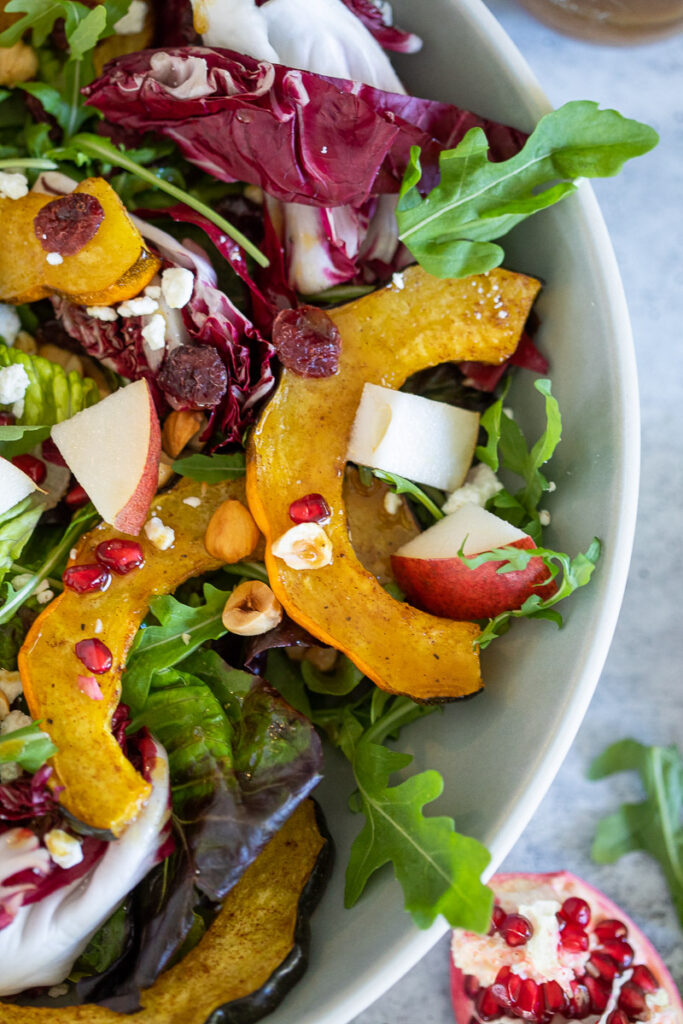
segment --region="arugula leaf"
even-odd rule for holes
[[[173,462],[173,471],[199,482],[216,483],[245,476],[246,468],[246,460],[243,452],[236,452],[232,454],[216,455],[210,455],[196,454]]]
[[[529,215],[546,208],[577,190],[577,179],[617,175],[626,160],[644,154],[657,145],[658,135],[651,127],[625,118],[613,110],[599,110],[597,102],[573,101],[544,116],[520,152],[506,161],[490,162],[488,141],[482,128],[471,128],[456,148],[440,153],[440,183],[423,198],[417,189],[422,177],[418,147],[414,147],[403,180],[397,212],[399,237],[426,270],[436,276],[456,278],[485,272],[503,263],[504,250],[491,240],[502,237]]]
[[[646,746],[632,739],[624,739],[613,744],[592,762],[588,774],[589,779],[598,780],[619,772],[634,771],[639,774],[645,791],[645,800],[640,803],[622,804],[620,808],[599,823],[592,849],[592,857],[597,863],[608,864],[613,863],[630,851],[644,851],[656,859],[664,872],[680,922],[683,927],[683,761],[676,746]]]
[[[197,607],[189,607],[168,594],[152,599],[149,608],[160,624],[143,627],[138,633],[126,666],[122,681],[122,700],[136,713],[140,711],[147,701],[153,673],[173,667],[208,640],[217,639],[227,632],[222,622],[222,614],[229,592],[220,590],[206,583],[203,589],[205,603]]]
[[[113,33],[115,23],[126,13],[131,0],[105,0],[104,4],[91,8],[74,0],[9,0],[4,8],[7,13],[20,13],[24,15],[0,34],[0,46],[8,47],[19,41],[28,30],[32,30],[32,43],[36,48],[43,45],[58,19],[64,19],[64,29],[69,49],[69,60],[81,60],[96,44],[103,37]]]
[[[47,759],[57,752],[57,748],[47,734],[40,729],[39,723],[32,724],[0,737],[0,764],[16,763],[27,771],[34,773],[45,763]]]
[[[475,642],[482,649],[488,647],[493,640],[506,632],[513,618],[547,619],[554,622],[558,627],[562,626],[562,615],[553,610],[555,605],[589,582],[601,552],[601,542],[595,537],[586,552],[572,557],[567,554],[540,547],[530,549],[508,547],[493,549],[468,559],[462,552],[462,547],[458,554],[464,564],[473,569],[489,561],[502,561],[503,565],[496,571],[503,573],[524,569],[532,558],[541,558],[557,585],[555,594],[543,600],[539,594],[532,594],[519,609],[503,612],[490,620]],[[560,571],[562,579],[558,582]]]
[[[377,478],[389,484],[395,494],[407,494],[423,505],[435,520],[444,519],[444,514],[431,498],[416,484],[396,474],[389,472],[372,468],[371,473]],[[360,467],[365,471],[369,467]]]
[[[43,510],[40,504],[35,504],[30,496],[0,516],[0,582],[6,572],[19,557],[25,545],[30,538]]]

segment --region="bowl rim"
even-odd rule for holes
[[[580,681],[566,703],[565,718],[568,724],[551,738],[539,756],[532,783],[523,793],[497,834],[488,842],[492,857],[483,880],[496,872],[530,820],[553,781],[574,740],[592,698],[608,654],[625,591],[635,533],[640,467],[640,417],[635,349],[625,294],[612,244],[592,187],[584,180],[575,194],[575,215],[588,229],[590,249],[614,335],[620,340],[614,356],[619,366],[621,448],[617,453],[615,477],[619,487],[619,514],[612,539],[611,556],[601,570],[607,576],[606,599],[599,608],[593,629],[594,641],[584,656],[579,673]],[[299,1018],[298,1024],[346,1024],[379,998],[430,951],[451,926],[441,917],[427,930],[410,927],[377,962],[372,974],[353,988],[330,998],[323,1013]],[[448,0],[472,31],[496,51],[501,64],[525,93],[527,112],[535,121],[553,108],[523,55],[482,0]]]

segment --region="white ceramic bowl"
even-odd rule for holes
[[[612,249],[591,188],[583,185],[577,195],[522,225],[506,240],[507,266],[540,276],[547,284],[536,307],[543,321],[538,342],[551,361],[551,378],[563,413],[564,437],[549,474],[558,487],[546,503],[553,516],[548,545],[574,553],[585,549],[595,534],[604,541],[604,553],[592,583],[563,607],[565,629],[543,622],[521,622],[482,655],[486,692],[409,727],[400,744],[415,754],[412,771],[435,766],[445,777],[445,793],[427,812],[453,815],[460,830],[482,839],[492,852],[492,872],[502,862],[547,790],[574,737],[597,683],[613,633],[625,584],[635,524],[639,455],[637,382],[628,315]],[[343,909],[343,875],[350,845],[362,822],[347,811],[346,800],[352,784],[341,761],[328,754],[328,777],[319,794],[337,845],[337,863],[333,880],[312,920],[311,962],[307,974],[269,1019],[269,1024],[344,1024],[372,1002],[425,954],[448,926],[443,920],[421,933],[402,909],[402,893],[389,868],[375,878],[356,908]],[[393,0],[396,22],[419,32],[426,42],[421,54],[397,59],[399,73],[412,93],[455,103],[528,130],[550,106],[518,51],[480,0]],[[518,376],[511,402],[526,427],[538,430],[541,401],[528,374]]]

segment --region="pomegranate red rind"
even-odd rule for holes
[[[630,918],[604,894],[568,872],[535,875],[498,874],[490,882],[496,898],[495,926],[486,938],[457,929],[453,934],[450,976],[452,1003],[458,1024],[492,1020],[562,1021],[583,1018],[594,1024],[621,1024],[641,1020],[656,1024],[682,1024],[683,1004],[672,978],[652,945]],[[557,900],[562,909],[560,927],[572,935],[563,954],[561,985],[545,964],[543,973],[521,946],[506,946],[504,919],[538,897]],[[586,952],[568,952],[582,945],[573,943],[581,933],[588,936]],[[586,925],[584,901],[590,906],[591,920]]]

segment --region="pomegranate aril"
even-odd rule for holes
[[[66,569],[62,578],[65,586],[79,594],[106,590],[111,581],[111,574],[107,568],[98,563],[75,565]]]
[[[330,509],[324,497],[318,493],[311,493],[292,502],[289,508],[289,517],[296,524],[307,522],[322,523],[326,522],[330,519],[331,513]]]
[[[654,975],[648,967],[644,965],[636,965],[633,969],[630,981],[634,984],[638,986],[646,992],[654,992],[659,988],[659,984]]]
[[[587,950],[589,943],[588,937],[585,931],[577,924],[569,923],[564,926],[560,933],[560,944],[565,951],[573,953]]]
[[[590,922],[591,914],[591,910],[589,904],[584,900],[578,897],[570,897],[564,901],[558,915],[565,922],[577,925],[583,928]]]
[[[595,977],[601,978],[610,984],[620,972],[617,964],[612,958],[604,953],[596,951],[591,956],[586,966],[587,971]]]
[[[522,978],[518,975],[512,972],[509,966],[504,966],[499,970],[495,980],[491,987],[491,992],[501,1006],[509,1010],[514,1008],[517,1002],[522,983]]]
[[[552,1016],[556,1013],[564,1013],[568,1004],[568,1000],[565,992],[557,981],[550,981],[542,984],[541,989],[546,1013]]]
[[[516,1015],[520,1016],[527,1020],[540,1021],[545,1012],[545,1007],[543,1001],[542,993],[536,982],[528,978],[522,980],[516,1006]]]
[[[124,539],[113,539],[99,543],[95,550],[95,556],[97,560],[118,575],[125,575],[134,569],[144,565],[144,553],[141,545],[137,542]]]
[[[518,947],[526,944],[533,934],[533,927],[528,919],[521,915],[517,914],[508,914],[500,926],[499,930],[507,945],[511,947]]]
[[[14,425],[15,421],[15,418],[13,414],[8,412],[0,412],[0,426]]]
[[[46,467],[43,461],[32,455],[28,454],[23,454],[12,458],[12,463],[29,477],[38,487],[44,481],[47,473]]]
[[[493,935],[500,927],[507,915],[504,910],[497,904],[493,906],[491,923],[488,934]]]
[[[596,937],[601,943],[607,940],[614,939],[621,939],[626,937],[628,933],[627,926],[621,921],[614,919],[605,919],[597,924],[594,929],[594,933]]]
[[[628,943],[621,940],[610,940],[602,943],[602,952],[614,959],[620,969],[623,970],[633,964],[634,954],[633,948]]]
[[[639,986],[628,980],[622,987],[620,991],[617,1005],[619,1009],[623,1010],[630,1019],[641,1019],[649,1013],[644,992]]]
[[[606,985],[597,979],[587,975],[582,979],[589,993],[592,1011],[598,1014],[602,1014],[606,1008],[610,997],[611,985]]]
[[[58,466],[65,467],[67,465],[62,456],[59,450],[51,438],[47,438],[42,442],[41,449],[42,456],[44,460]]]
[[[621,1009],[614,1009],[607,1017],[606,1024],[629,1024],[629,1018]]]
[[[97,638],[89,638],[79,641],[75,646],[75,651],[77,656],[89,671],[97,674],[101,674],[110,670],[112,666],[112,655],[110,650],[102,641]]]
[[[586,986],[580,980],[572,980],[570,983],[571,994],[568,1007],[567,1016],[574,1019],[582,1019],[586,1017],[590,1014],[590,995]]]
[[[93,675],[86,676],[79,674],[77,678],[79,690],[92,700],[98,701],[103,700],[103,695],[98,683]]]
[[[480,988],[478,978],[474,975],[469,974],[464,976],[464,989],[467,996],[471,999],[475,998]]]
[[[72,508],[77,508],[87,504],[90,499],[83,487],[77,484],[67,492],[64,500],[67,505]]]
[[[475,1007],[480,1020],[484,1022],[494,1020],[502,1015],[502,1011],[495,998],[488,987],[480,990],[475,1000]]]

